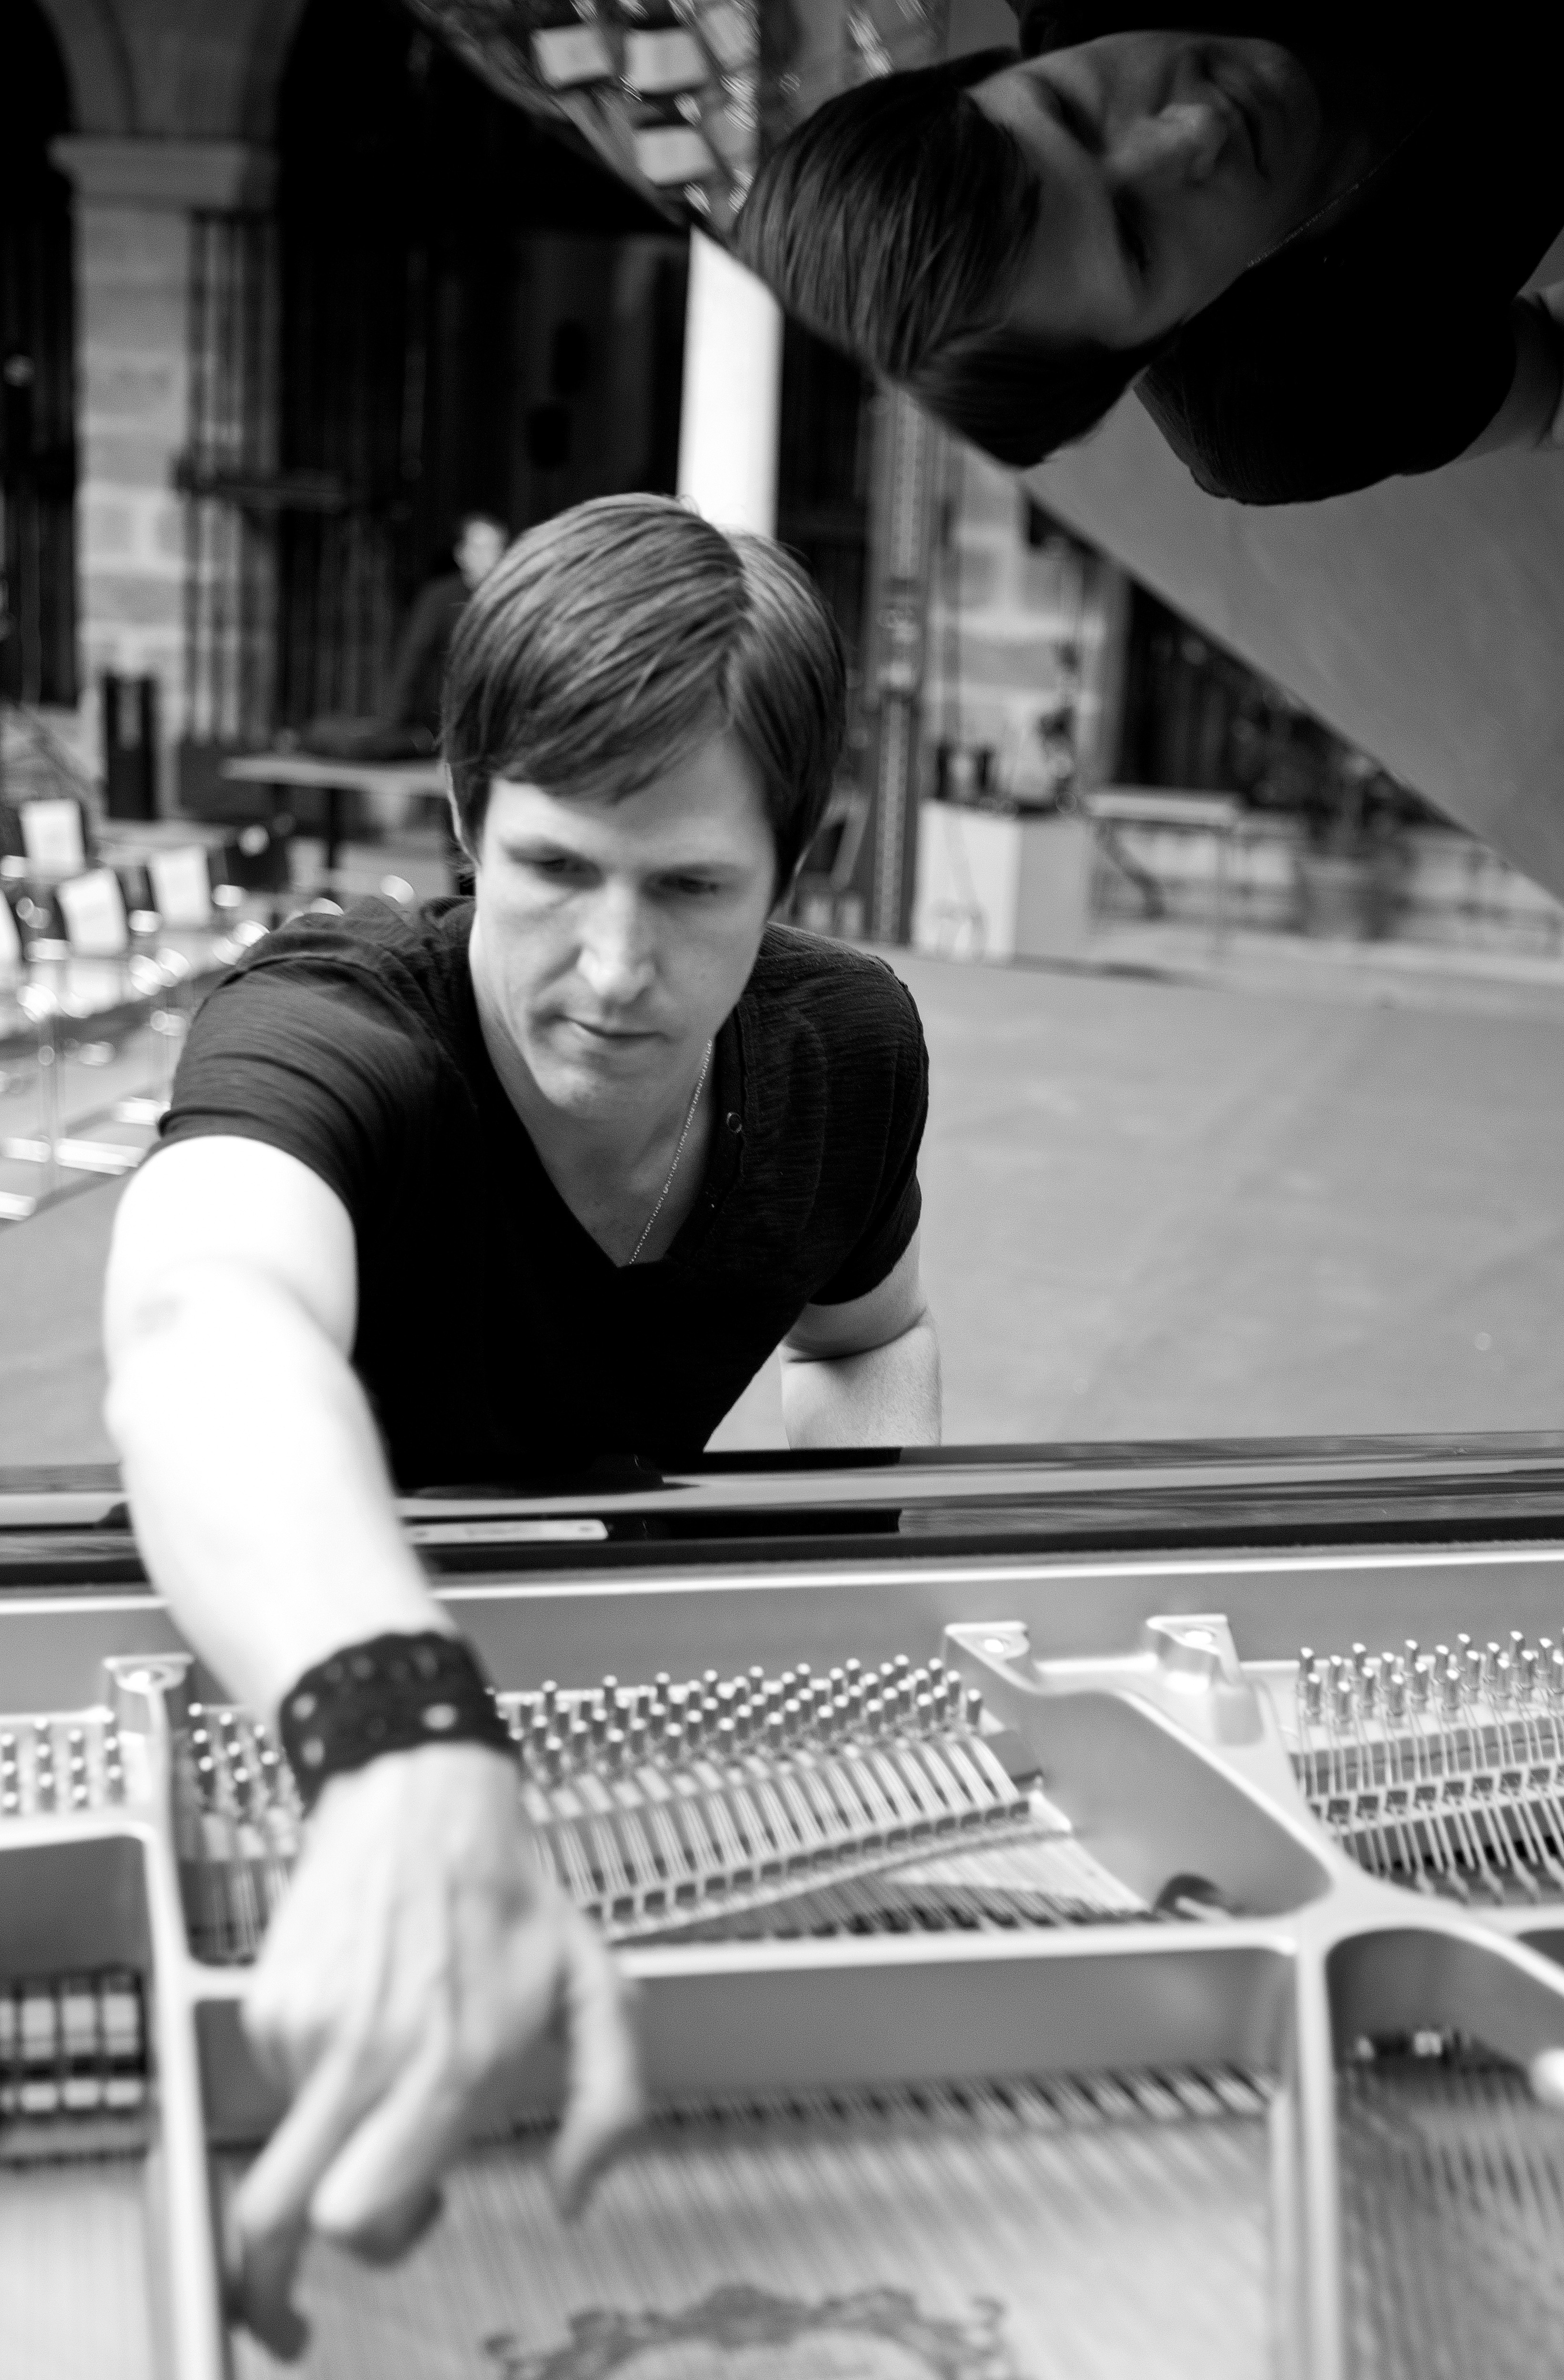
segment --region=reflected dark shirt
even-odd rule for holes
[[[1490,422],[1507,396],[1516,363],[1510,304],[1564,225],[1564,144],[1557,125],[1564,46],[1564,9],[1497,4],[1442,40],[1439,18],[1369,5],[1290,9],[1260,3],[1249,10],[1204,6],[1166,21],[1275,40],[1304,57],[1337,57],[1382,77],[1401,99],[1408,128],[1345,214],[1256,265],[1178,333],[1137,384],[1137,395],[1203,489],[1254,504],[1314,501],[1445,465],[1461,455]],[[1057,6],[1038,0],[1016,9],[1027,55],[1157,21],[1155,12],[1116,5]]]

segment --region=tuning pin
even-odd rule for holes
[[[974,1685],[966,1689],[963,1698],[962,1717],[969,1731],[976,1732],[980,1730],[984,1710],[984,1696],[981,1689]]]

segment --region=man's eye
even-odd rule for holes
[[[680,876],[667,880],[668,890],[679,897],[692,897],[710,894],[717,889],[713,880],[697,877]]]

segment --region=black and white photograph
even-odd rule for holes
[[[1564,16],[1504,1],[1464,21],[1369,1],[1220,0],[1193,13],[1085,0],[0,0],[0,2380],[1547,2380],[1564,2356]]]

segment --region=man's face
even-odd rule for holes
[[[475,516],[464,524],[454,551],[458,570],[470,589],[475,589],[492,571],[501,557],[505,548],[505,534],[497,523]]]
[[[1245,269],[1298,225],[1323,195],[1324,130],[1319,99],[1307,71],[1289,51],[1265,40],[1175,31],[1116,34],[1021,61],[973,87],[978,107],[1014,134],[1041,182],[1041,207],[1032,246],[1005,312],[1008,327],[1063,342],[1088,341],[1122,350],[1150,343],[1214,301]]]
[[[751,971],[775,894],[776,846],[757,780],[737,743],[720,735],[643,788],[617,801],[556,796],[533,784],[493,780],[476,860],[476,911],[470,962],[488,1022],[500,1025],[548,1103],[581,1120],[632,1121],[686,1095],[706,1047],[737,1002]]]

